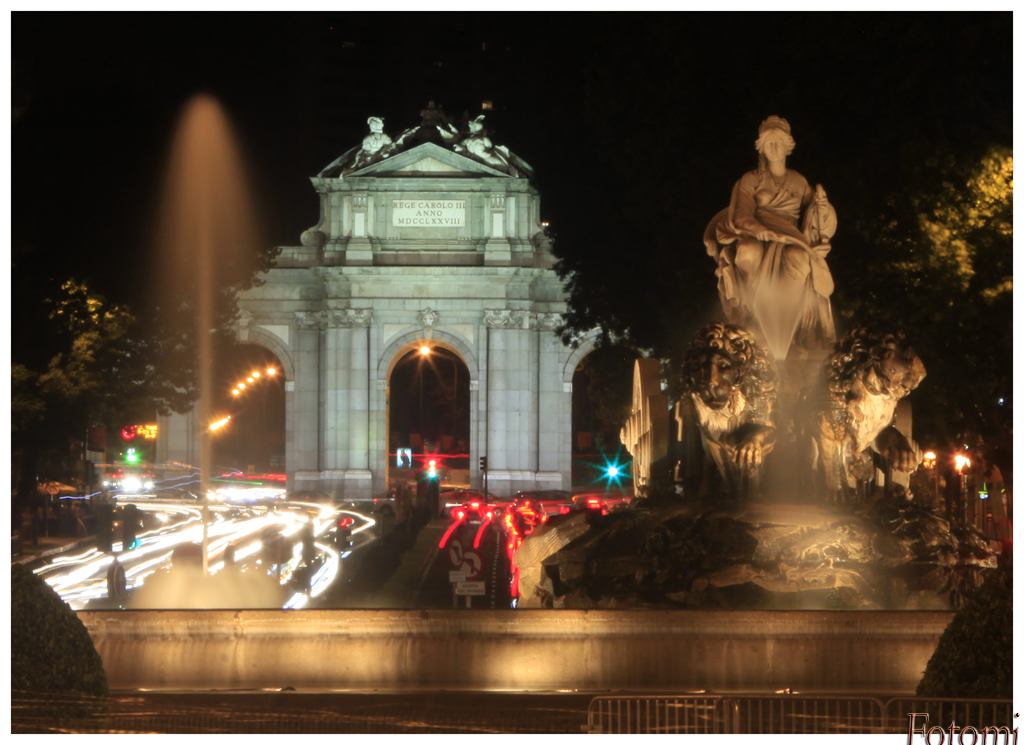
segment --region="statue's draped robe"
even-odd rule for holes
[[[829,240],[835,232],[838,220],[830,204],[819,211],[814,192],[801,174],[788,169],[781,186],[776,185],[770,174],[753,171],[746,174],[735,184],[729,206],[714,217],[705,232],[704,241],[709,254],[718,262],[719,294],[729,322],[746,325],[752,317],[767,332],[763,311],[788,304],[783,311],[794,317],[781,320],[781,325],[791,328],[795,325],[795,340],[806,348],[823,348],[835,341],[835,333],[829,301],[834,285],[824,258],[830,249]],[[754,236],[764,228],[798,240],[812,248],[775,241],[762,242]]]

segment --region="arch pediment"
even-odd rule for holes
[[[470,158],[463,156],[432,143],[424,143],[416,147],[367,166],[350,174],[345,178],[350,179],[364,176],[385,177],[391,176],[406,177],[420,173],[436,176],[441,175],[459,177],[496,177],[510,179],[509,175]]]

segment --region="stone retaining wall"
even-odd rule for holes
[[[103,659],[111,689],[227,689],[368,690],[647,691],[764,691],[912,693],[953,613],[927,612],[504,610],[300,610],[296,611],[246,610],[238,611],[78,612]]]

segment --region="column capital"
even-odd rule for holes
[[[296,324],[299,329],[318,330],[324,328],[324,320],[320,311],[295,311]]]
[[[325,313],[326,319],[326,326],[329,328],[362,328],[370,326],[372,321],[372,309],[342,309],[338,310],[333,310]]]
[[[536,328],[537,319],[535,312],[506,309],[485,309],[484,314],[484,321],[486,326],[490,328],[519,329],[527,329]]]

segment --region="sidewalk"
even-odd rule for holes
[[[46,537],[40,536],[36,545],[32,545],[31,541],[21,544],[21,555],[12,557],[12,563],[26,563],[74,549],[81,544],[85,548],[95,543],[95,536],[82,538],[67,536],[54,536]]]

